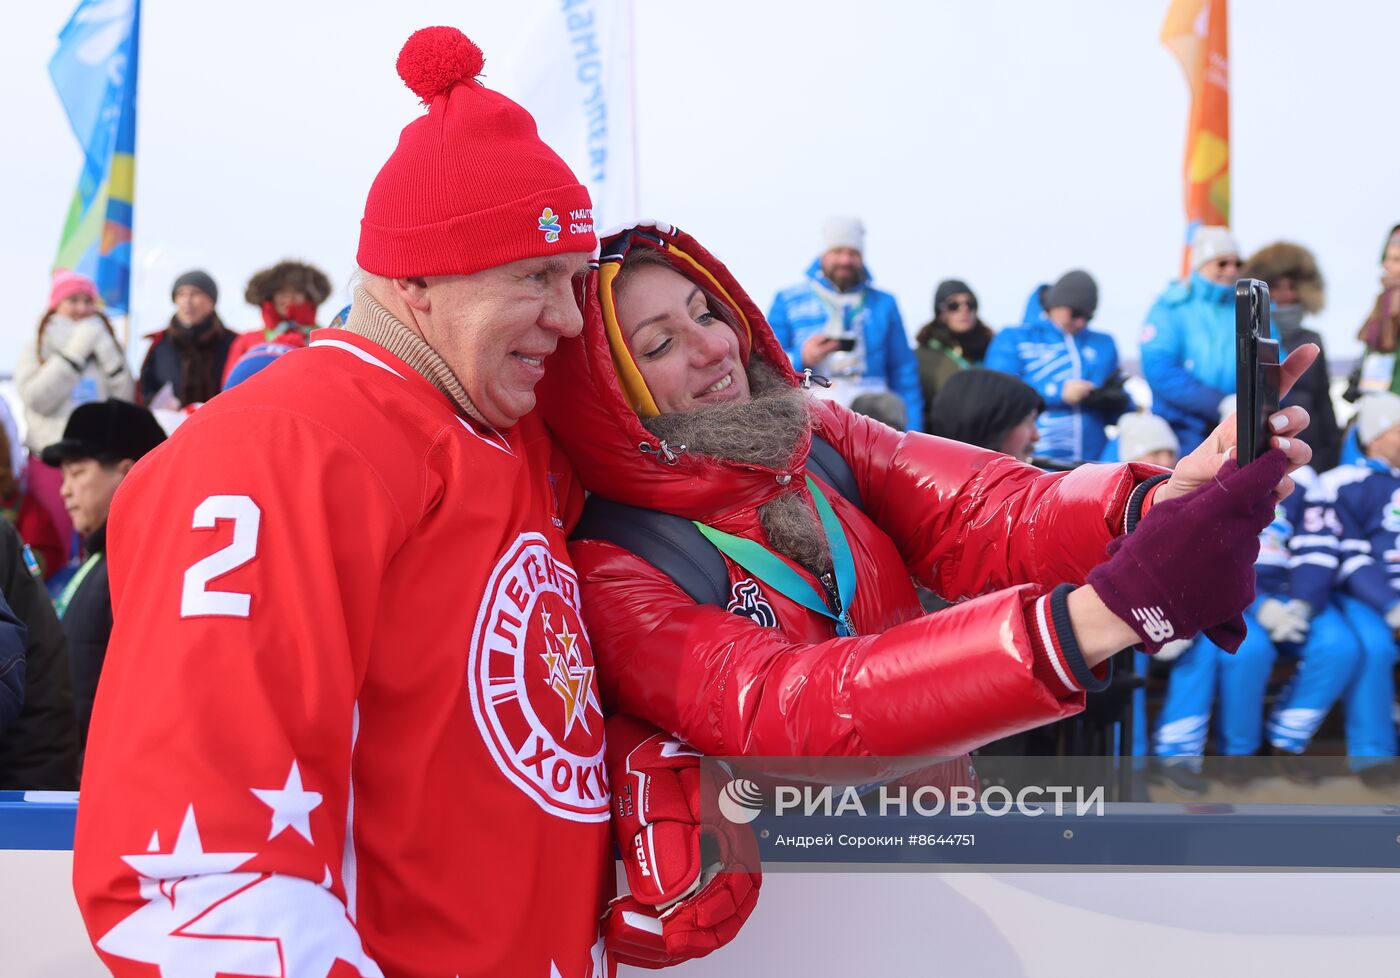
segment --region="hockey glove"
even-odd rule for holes
[[[1254,566],[1259,550],[1258,536],[1275,518],[1274,490],[1288,466],[1286,455],[1275,448],[1242,469],[1233,459],[1225,463],[1213,481],[1181,497],[1156,503],[1131,534],[1113,539],[1108,548],[1109,559],[1089,572],[1087,581],[1111,611],[1138,633],[1146,652],[1155,653],[1168,641],[1203,632],[1220,647],[1232,652],[1238,649],[1247,631],[1241,612],[1253,602],[1255,581]]]
[[[751,829],[717,816],[716,800],[721,785],[711,771],[701,766],[699,753],[655,728],[627,716],[613,716],[607,723],[609,773],[613,794],[613,828],[631,892],[612,901],[604,918],[603,931],[610,959],[642,968],[661,968],[710,953],[733,938],[755,906],[761,884],[756,843]],[[702,823],[701,802],[712,815]]]

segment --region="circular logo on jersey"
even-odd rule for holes
[[[531,533],[520,535],[492,571],[474,631],[470,652],[468,678],[474,718],[501,773],[549,813],[575,821],[605,821],[609,816],[609,791],[605,773],[603,723],[591,651],[578,611],[578,582],[572,568],[556,559],[542,535]]]

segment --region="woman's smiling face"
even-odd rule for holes
[[[630,271],[617,296],[617,314],[623,336],[661,415],[687,411],[749,398],[750,390],[741,359],[738,337],[733,328],[712,311],[704,291],[670,267],[648,264]]]

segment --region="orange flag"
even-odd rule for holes
[[[1184,162],[1184,189],[1187,223],[1186,236],[1187,248],[1183,256],[1183,275],[1189,270],[1189,243],[1198,225],[1229,226],[1229,75],[1227,22],[1227,0],[1172,0],[1159,38],[1180,61],[1192,96]]]

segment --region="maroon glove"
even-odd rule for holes
[[[615,716],[607,720],[608,765],[613,794],[613,828],[631,893],[611,901],[602,926],[610,960],[645,968],[661,968],[710,953],[733,938],[755,906],[761,884],[756,842],[749,826],[735,824],[717,815],[716,799],[721,785],[710,770],[700,767],[700,754],[654,727],[629,717]],[[702,799],[710,816],[702,824]]]
[[[1111,611],[1138,632],[1146,652],[1155,653],[1167,642],[1204,632],[1214,643],[1231,652],[1237,650],[1247,631],[1242,614],[1255,597],[1254,564],[1259,552],[1258,536],[1272,521],[1275,514],[1274,488],[1287,471],[1287,457],[1275,448],[1241,469],[1233,459],[1225,463],[1213,481],[1182,497],[1155,504],[1131,534],[1113,539],[1108,548],[1109,560],[1090,571],[1087,581]]]

